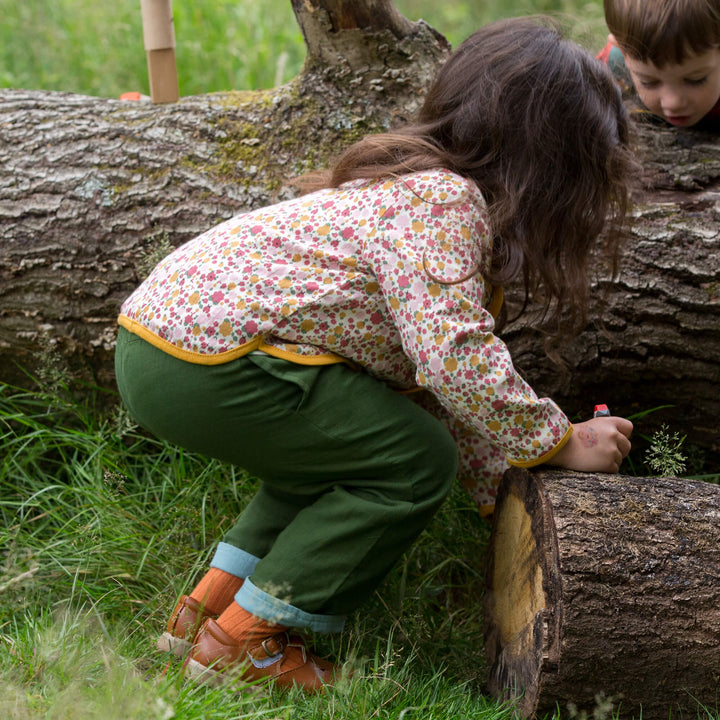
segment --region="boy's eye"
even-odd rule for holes
[[[658,86],[659,85],[659,81],[655,80],[642,80],[642,79],[639,81],[641,86],[645,88],[654,88]]]
[[[691,79],[689,78],[685,80],[686,84],[687,84],[691,86],[699,86],[703,84],[707,81],[707,76],[704,76],[700,78],[695,78]]]

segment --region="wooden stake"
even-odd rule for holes
[[[147,58],[150,90],[151,98],[153,103],[167,103],[176,102],[179,98],[178,84],[175,53],[175,39],[171,4],[171,0],[141,0],[144,43]]]

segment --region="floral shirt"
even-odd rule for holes
[[[381,181],[355,181],[233,217],[177,249],[162,261],[121,307],[120,324],[177,358],[196,363],[215,365],[258,350],[299,363],[313,364],[350,361],[398,389],[425,388],[438,400],[461,450],[466,446],[463,481],[480,505],[491,506],[496,482],[508,462],[527,467],[546,461],[562,446],[572,432],[568,419],[551,399],[539,398],[515,370],[505,344],[492,333],[502,294],[482,280],[490,262],[492,246],[484,200],[474,182],[438,169]]]

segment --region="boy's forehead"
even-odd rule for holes
[[[632,72],[643,73],[656,76],[661,75],[683,76],[712,70],[720,66],[720,48],[713,48],[701,54],[689,54],[680,63],[668,62],[660,66],[649,60],[645,61],[634,58],[630,55],[625,56],[626,64]]]

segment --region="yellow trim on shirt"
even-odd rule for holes
[[[493,318],[497,318],[503,304],[504,297],[503,294],[503,288],[500,286],[493,286],[489,306],[488,304],[487,310],[492,316]]]
[[[347,359],[332,353],[326,353],[321,355],[309,356],[303,355],[272,346],[261,342],[256,349],[266,354],[286,360],[296,364],[307,365],[321,365],[341,363],[346,363],[354,366],[354,363]]]
[[[225,352],[213,354],[204,354],[183,349],[160,337],[142,325],[124,315],[119,315],[118,324],[162,351],[178,359],[195,364],[206,365],[215,365],[227,363],[254,351],[258,351],[302,365],[320,365],[333,364],[345,362],[353,366],[353,363],[333,353],[325,353],[321,355],[307,356],[281,349],[264,343],[261,335],[250,341]]]
[[[550,450],[539,457],[531,460],[523,461],[508,459],[508,463],[513,466],[525,468],[533,467],[547,462],[555,456],[564,446],[570,438],[573,432],[573,426],[571,425],[559,442]]]

